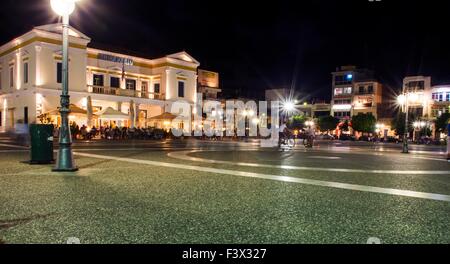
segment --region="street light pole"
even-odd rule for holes
[[[56,166],[52,171],[59,172],[71,172],[79,170],[75,165],[73,157],[72,146],[72,139],[69,124],[70,105],[69,86],[69,47],[69,17],[70,13],[66,12],[65,14],[62,14],[63,19],[62,28],[62,39],[63,37],[62,46],[63,55],[62,70],[62,91],[60,103],[61,103],[60,111],[61,117],[61,124],[59,136],[59,148]]]
[[[409,115],[409,97],[406,93],[405,95],[405,128],[403,142],[403,149],[402,153],[407,154],[409,153],[408,139],[409,125],[409,119],[408,121]]]

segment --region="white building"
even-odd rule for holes
[[[445,113],[450,113],[450,85],[440,85],[438,86],[433,86],[431,90],[431,98],[432,102],[431,109],[431,116],[432,118],[436,118],[440,116]]]
[[[414,101],[409,101],[409,111],[415,114],[415,116],[419,118],[424,117],[429,117],[431,113],[431,109],[433,102],[431,99],[431,77],[427,76],[410,76],[404,78],[403,83],[403,93],[411,93],[415,95]]]
[[[92,100],[94,113],[111,107],[128,115],[131,102],[135,104],[137,116],[135,121],[137,126],[153,126],[157,124],[147,124],[148,118],[159,115],[169,110],[172,103],[178,100],[184,100],[192,104],[196,101],[197,85],[197,68],[201,64],[185,52],[181,52],[156,59],[147,59],[91,48],[89,46],[91,38],[71,27],[70,32],[69,67],[69,88],[71,99],[71,104],[86,109],[88,95]],[[59,23],[37,27],[0,47],[0,131],[7,131],[14,128],[16,123],[39,123],[39,116],[45,113],[56,110],[60,104],[61,83],[62,39],[62,28]],[[117,120],[116,125],[130,125],[127,120]],[[86,124],[86,120],[78,118],[75,122],[79,125]],[[97,120],[96,124],[101,125],[102,120]],[[55,123],[59,123],[59,119],[56,115]]]

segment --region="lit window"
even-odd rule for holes
[[[344,92],[343,90],[344,94],[352,94],[352,87],[348,87],[344,88]]]
[[[130,79],[126,79],[126,89],[131,90],[136,90],[136,80]]]
[[[343,93],[343,88],[336,88],[334,94],[337,95],[342,95]]]
[[[450,93],[449,91],[446,95],[446,101],[450,102]]]
[[[104,77],[105,76],[101,75],[94,74],[93,77],[93,85],[96,86],[104,86]]]

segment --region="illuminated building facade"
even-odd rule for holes
[[[382,100],[382,86],[379,82],[375,81],[373,72],[365,69],[359,69],[354,66],[342,66],[332,73],[332,98],[331,115],[343,120],[350,120],[352,116],[356,115],[359,113],[372,113],[376,118],[378,104],[380,104]]]
[[[197,85],[197,70],[200,64],[186,52],[182,52],[155,59],[149,59],[92,48],[89,45],[91,39],[74,28],[70,28],[69,71],[69,87],[71,98],[71,103],[80,108],[86,109],[88,105],[88,100],[95,114],[110,107],[126,115],[134,108],[136,126],[144,127],[158,125],[148,123],[148,119],[170,110],[171,104],[178,100],[186,101],[193,105],[196,101]],[[62,50],[61,23],[37,27],[0,47],[0,131],[7,131],[13,129],[17,123],[40,123],[40,118],[43,114],[57,110],[60,104],[62,73]],[[95,125],[107,125],[130,126],[132,122],[126,119],[110,120],[104,123],[100,116]],[[86,119],[71,116],[71,120],[80,125],[86,124]],[[55,125],[59,123],[58,116],[52,116]]]

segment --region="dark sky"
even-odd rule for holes
[[[408,74],[425,74],[433,76],[433,84],[450,83],[450,11],[448,1],[438,0],[405,1],[401,0],[384,0],[372,3],[367,0],[257,1],[239,0],[218,1],[170,0],[149,1],[125,0],[83,0],[71,20],[72,25],[91,37],[94,43],[117,49],[134,51],[150,58],[185,50],[200,61],[203,68],[220,72],[222,87],[228,92],[239,91],[242,96],[261,95],[266,88],[294,87],[297,91],[307,93],[314,97],[329,99],[331,92],[331,72],[339,65],[355,65],[375,70],[380,81],[394,88],[400,89],[402,78]],[[4,43],[36,26],[57,21],[49,6],[49,0],[2,0],[0,11],[1,26],[0,31],[0,42]]]

